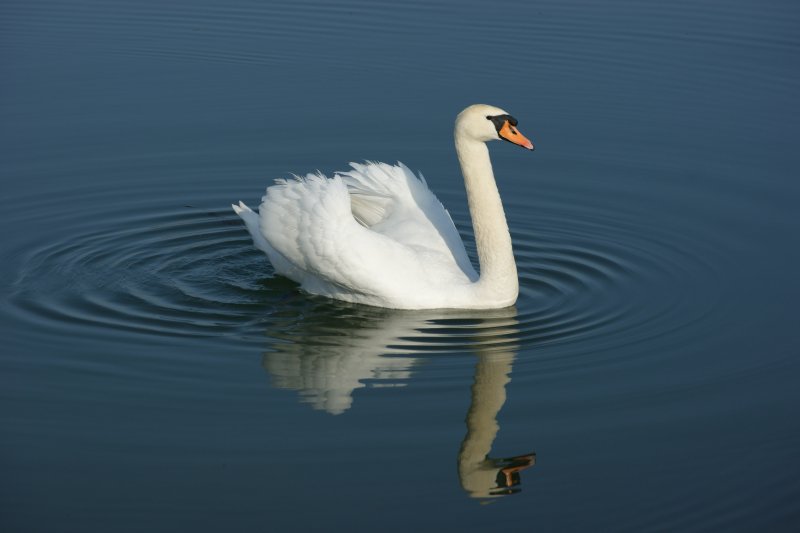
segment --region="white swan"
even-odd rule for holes
[[[426,309],[447,308],[480,309],[507,307],[516,303],[519,287],[509,231],[485,142],[502,139],[532,150],[534,145],[516,129],[517,121],[503,110],[492,106],[477,104],[467,108],[458,115],[455,124],[455,145],[464,178],[479,259],[480,277],[475,271],[449,214],[428,187],[422,175],[418,179],[403,163],[393,166],[381,163],[351,164],[352,170],[335,174],[331,180],[320,174],[292,180],[279,180],[267,190],[257,214],[241,202],[231,207],[244,221],[257,247],[266,253],[276,272],[297,282],[310,293],[351,302],[398,309]]]

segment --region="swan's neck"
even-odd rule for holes
[[[519,287],[510,234],[502,204],[494,177],[487,147],[485,143],[461,136],[457,132],[455,141],[456,149],[463,174],[474,231],[480,268],[480,276],[477,286],[483,298],[488,298],[511,306],[517,299]]]

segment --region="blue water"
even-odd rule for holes
[[[5,531],[455,531],[483,529],[565,531],[795,531],[800,526],[798,305],[800,260],[798,172],[800,10],[794,2],[424,2],[82,1],[9,0],[0,4],[0,170],[1,284],[0,425],[0,523]],[[490,147],[513,238],[522,288],[516,307],[492,312],[399,312],[336,303],[306,294],[276,275],[228,206],[239,199],[255,206],[272,178],[320,170],[329,174],[364,159],[403,163],[422,172],[452,215],[475,260],[465,196],[452,144],[452,121],[462,108],[479,101],[510,111],[538,147],[534,154],[500,142]]]

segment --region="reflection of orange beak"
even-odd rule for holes
[[[532,142],[523,135],[513,126],[506,120],[499,132],[500,137],[508,141],[528,149],[530,150],[534,150],[534,146]]]

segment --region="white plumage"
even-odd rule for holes
[[[411,309],[503,307],[515,303],[518,289],[508,230],[484,142],[499,137],[491,117],[508,116],[501,110],[487,106],[472,106],[460,114],[456,124],[456,143],[465,177],[483,275],[479,277],[470,262],[452,219],[421,176],[417,177],[403,164],[391,165],[381,163],[351,164],[352,169],[329,178],[318,174],[279,180],[268,188],[257,213],[242,203],[231,206],[244,221],[257,247],[266,253],[276,272],[298,282],[307,292],[347,301],[383,307]],[[503,271],[483,262],[487,255],[498,255]],[[474,200],[473,194],[490,197]],[[479,224],[492,230],[482,232]],[[492,238],[499,229],[500,238]]]

